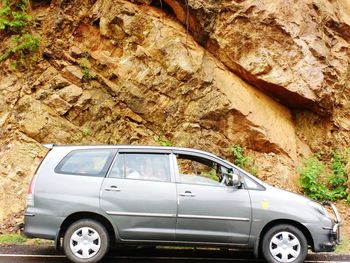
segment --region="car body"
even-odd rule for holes
[[[49,151],[34,175],[29,190],[24,231],[26,236],[55,240],[56,248],[60,246],[62,238],[64,250],[69,259],[75,262],[96,262],[104,256],[111,243],[146,245],[182,245],[251,248],[257,256],[261,252],[269,262],[303,262],[309,248],[315,252],[333,251],[340,240],[340,231],[341,221],[335,206],[328,202],[337,217],[333,220],[322,205],[300,195],[272,187],[220,157],[200,150],[172,147],[118,145],[64,146],[48,145]]]

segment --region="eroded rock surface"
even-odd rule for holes
[[[93,10],[93,17],[100,20],[100,31],[108,38],[115,41],[115,30],[116,26],[126,35],[118,41],[122,43],[123,54],[116,58],[115,70],[113,65],[106,67],[108,74],[104,73],[104,77],[108,78],[110,73],[114,71],[111,89],[125,99],[125,103],[135,112],[139,114],[148,124],[155,124],[160,132],[169,134],[170,141],[174,138],[177,144],[193,146],[202,145],[192,139],[201,138],[198,134],[204,130],[209,134],[224,135],[223,140],[232,142],[245,141],[253,148],[260,151],[268,151],[284,152],[292,157],[296,156],[295,132],[288,109],[280,105],[247,84],[233,74],[223,65],[186,35],[185,30],[176,23],[164,17],[156,9],[145,7],[136,7],[120,0],[117,5],[108,1],[97,1]],[[115,48],[109,49],[107,45],[101,45],[94,53],[112,54]],[[91,30],[84,30],[83,39],[92,39]],[[97,63],[103,63],[105,58],[97,57]],[[109,24],[109,28],[103,28],[105,24]],[[143,27],[138,29],[141,20]],[[207,141],[213,141],[208,136]],[[128,36],[132,31],[132,37]],[[112,23],[117,20],[117,24]]]
[[[290,108],[307,108],[319,113],[330,113],[338,102],[337,98],[349,84],[350,40],[350,12],[348,0],[332,2],[321,0],[316,1],[310,0],[294,2],[292,9],[290,2],[282,0],[276,1],[233,1],[165,0],[180,21],[187,25],[196,39],[227,66],[247,81]]]

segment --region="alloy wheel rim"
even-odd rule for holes
[[[291,262],[298,258],[301,252],[301,247],[299,239],[294,235],[289,232],[283,231],[275,234],[272,238],[269,245],[270,252],[274,259],[278,261],[278,262],[285,263]]]
[[[72,235],[70,239],[70,248],[72,252],[75,256],[79,258],[86,259],[91,258],[97,254],[100,249],[101,245],[101,240],[100,236],[97,231],[92,228],[88,227],[84,227],[77,229]]]

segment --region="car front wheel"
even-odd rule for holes
[[[307,241],[303,233],[297,228],[291,225],[276,225],[268,230],[264,236],[262,240],[262,249],[265,259],[270,263],[298,263],[304,262],[307,255],[308,246]]]
[[[80,220],[72,224],[67,230],[64,235],[63,246],[64,251],[69,260],[73,262],[80,263],[87,263],[98,262],[104,257],[107,252],[109,248],[109,237],[106,230],[103,225],[93,220],[85,219],[84,220]]]

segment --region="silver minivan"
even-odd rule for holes
[[[328,201],[322,205],[305,197],[270,186],[229,162],[213,154],[193,149],[171,147],[103,145],[99,146],[66,146],[46,145],[50,150],[38,168],[30,184],[26,211],[24,232],[26,236],[55,240],[56,248],[60,248],[61,244],[66,255],[72,262],[96,262],[102,259],[113,244],[124,245],[171,245],[248,248],[257,255],[262,254],[268,262],[303,262],[309,249],[315,252],[332,252],[340,241],[341,220],[335,206]],[[324,206],[331,206],[334,215],[330,216]]]

